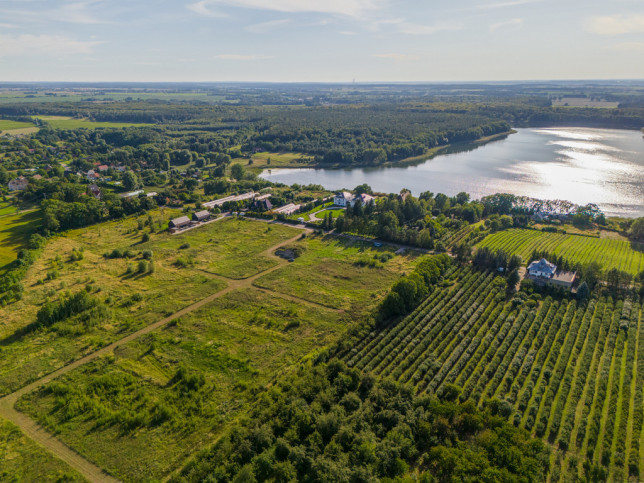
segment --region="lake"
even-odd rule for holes
[[[473,199],[491,194],[503,192],[543,199],[565,199],[577,204],[597,203],[608,216],[644,217],[644,140],[641,131],[580,128],[525,128],[501,140],[452,153],[442,154],[413,166],[340,169],[279,169],[265,170],[260,176],[270,181],[288,184],[319,184],[330,190],[351,189],[363,183],[369,184],[374,191],[398,193],[403,188],[410,189],[415,196],[424,191],[441,192],[451,196],[462,191],[468,192]]]

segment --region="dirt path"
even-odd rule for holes
[[[37,389],[57,378],[99,357],[110,354],[115,349],[157,329],[235,290],[246,288],[258,289],[252,285],[258,278],[279,269],[289,263],[274,254],[275,250],[297,240],[301,237],[301,233],[294,237],[279,243],[261,253],[278,261],[275,266],[247,278],[238,280],[226,279],[227,287],[193,304],[188,306],[169,316],[128,335],[45,376],[0,399],[0,418],[6,419],[19,427],[25,434],[92,482],[115,482],[119,481],[88,460],[46,431],[43,427],[26,415],[15,409],[15,404],[20,397]]]

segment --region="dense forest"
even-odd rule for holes
[[[357,482],[417,475],[420,481],[506,481],[527,482],[544,481],[548,462],[548,451],[543,443],[509,424],[498,401],[490,401],[483,412],[471,403],[457,404],[458,388],[444,393],[442,400],[429,396],[416,396],[412,388],[387,380],[378,380],[370,374],[348,368],[342,361],[334,361],[301,368],[298,373],[262,395],[251,414],[213,447],[199,454],[173,481],[249,482],[254,481],[311,481]]]

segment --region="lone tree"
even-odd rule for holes
[[[124,174],[122,182],[124,187],[129,191],[136,190],[140,185],[140,181],[138,177],[133,171],[128,171]]]

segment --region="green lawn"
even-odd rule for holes
[[[259,278],[255,283],[259,286],[283,293],[292,294],[310,301],[345,310],[354,309],[363,312],[374,306],[377,301],[390,287],[397,278],[412,267],[415,260],[415,256],[395,256],[384,264],[382,268],[373,268],[356,265],[361,260],[372,260],[374,255],[380,255],[386,252],[392,254],[394,250],[387,247],[374,248],[372,244],[361,242],[354,242],[329,236],[329,237],[312,237],[296,243],[304,249],[303,254],[287,267]]]
[[[20,129],[32,128],[35,126],[31,123],[27,122],[23,122],[8,120],[0,120],[0,132],[13,130]]]
[[[0,217],[0,270],[16,259],[19,250],[26,247],[32,233],[34,233],[41,224],[41,218],[39,210],[26,212],[18,214],[9,214],[16,210],[13,207],[2,204],[0,207],[0,214],[5,215]]]
[[[273,379],[306,355],[335,340],[345,329],[338,313],[326,309],[307,306],[255,290],[232,292],[197,311],[181,318],[176,324],[156,331],[118,349],[114,356],[95,361],[74,371],[19,401],[19,407],[35,417],[74,449],[125,481],[159,481],[171,471],[180,467],[195,450],[211,443],[228,423],[238,417],[267,385]],[[186,368],[184,375],[177,375],[180,367]]]
[[[15,425],[0,419],[0,481],[7,482],[40,482],[44,481],[59,482],[85,482],[82,477],[63,462],[57,459],[24,435]]]
[[[552,233],[523,229],[512,229],[489,235],[477,246],[490,248],[496,250],[502,249],[509,253],[520,255],[525,263],[530,263],[529,259],[533,250],[542,250],[562,256],[572,262],[587,263],[597,261],[606,270],[616,268],[635,275],[644,270],[644,244],[639,244],[623,240],[582,236],[568,234]]]

